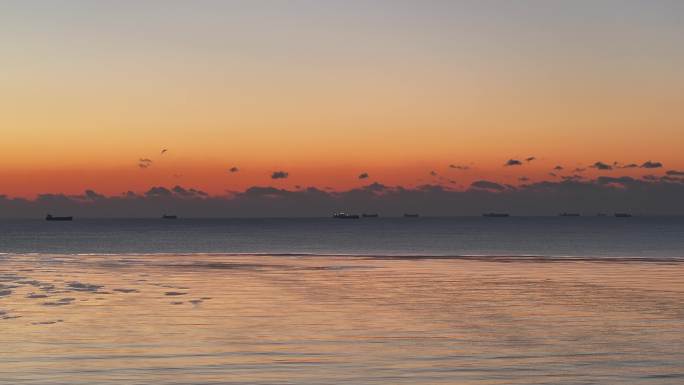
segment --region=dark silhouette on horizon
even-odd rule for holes
[[[45,218],[45,220],[50,221],[71,221],[73,220],[73,216],[54,216],[50,214],[47,214]]]
[[[333,218],[340,219],[358,219],[361,217],[357,214],[348,214],[343,212],[333,213]]]
[[[485,213],[481,215],[484,217],[508,217],[511,215],[507,213],[501,213],[491,212],[489,213]]]

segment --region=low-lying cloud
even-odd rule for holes
[[[184,217],[279,217],[324,216],[341,209],[357,212],[377,212],[384,216],[400,215],[405,212],[417,212],[424,216],[479,215],[483,212],[504,211],[516,215],[552,215],[564,209],[593,215],[598,212],[631,212],[635,214],[672,215],[684,215],[684,178],[679,170],[674,172],[663,176],[653,175],[643,178],[601,176],[595,179],[583,179],[578,175],[568,175],[556,181],[544,181],[515,186],[489,180],[474,181],[466,190],[453,190],[441,185],[427,184],[411,188],[374,183],[344,191],[334,191],[313,187],[291,190],[269,186],[255,186],[225,195],[211,195],[199,189],[181,186],[154,186],[142,193],[129,191],[115,196],[107,196],[90,189],[76,195],[58,194],[40,194],[35,199],[17,198],[0,195],[0,214],[4,217],[23,217],[42,218],[48,212],[54,215],[72,215],[76,217],[158,217],[163,213],[172,213]]]
[[[478,189],[489,190],[498,191],[502,191],[506,189],[506,187],[498,183],[485,180],[480,180],[472,183],[471,184],[471,188]]]

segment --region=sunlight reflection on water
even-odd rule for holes
[[[96,256],[4,255],[0,268],[0,384],[111,384],[115,383],[196,384],[543,384],[613,383],[630,384],[678,384],[684,382],[684,282],[681,262],[567,261],[497,261],[457,259],[393,259],[350,257],[285,257],[198,255],[187,256]]]

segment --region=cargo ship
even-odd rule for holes
[[[511,216],[507,213],[496,213],[492,212],[490,213],[486,213],[482,214],[482,216],[487,217],[507,217]]]
[[[333,218],[342,219],[359,219],[360,217],[359,215],[355,214],[349,214],[342,212],[338,212],[340,213],[335,213],[333,214]]]
[[[47,214],[45,218],[45,220],[50,221],[72,221],[74,217],[70,216],[54,216],[50,214]]]

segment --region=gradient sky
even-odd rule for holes
[[[598,161],[640,164],[648,160],[662,162],[666,169],[684,169],[684,43],[684,1],[144,1],[19,1],[0,2],[0,193],[29,197],[44,192],[76,193],[88,188],[109,194],[147,190],[150,186],[181,184],[217,194],[257,185],[331,187],[339,190],[373,182],[409,186],[435,182],[462,189],[480,178],[515,184],[522,175],[537,180],[547,179],[554,166],[563,165],[565,175]],[[530,157],[538,158],[521,166],[502,167],[507,160]],[[640,176],[654,170],[620,170],[619,175]],[[269,176],[278,169],[289,172],[289,178],[274,180]],[[618,171],[587,170],[588,175],[618,175]],[[153,160],[149,168],[138,167],[141,157]],[[451,164],[470,166],[466,172],[447,167]],[[356,177],[364,171],[371,175],[363,181]],[[241,171],[228,173],[233,165]]]

